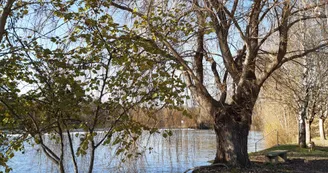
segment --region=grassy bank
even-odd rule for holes
[[[267,153],[274,150],[287,150],[289,151],[287,156],[290,158],[295,158],[318,157],[326,157],[328,160],[328,146],[316,146],[314,150],[310,150],[306,148],[301,148],[297,145],[293,144],[294,145],[284,145],[276,146],[257,152],[251,153],[249,154],[252,160],[252,157],[260,156],[264,156]]]
[[[231,173],[247,173],[251,172],[258,173],[273,173],[277,172],[284,173],[320,173],[327,172],[328,168],[328,146],[317,146],[314,150],[310,151],[308,149],[300,148],[296,145],[281,145],[279,146],[275,146],[259,152],[250,153],[250,159],[252,163],[252,166],[248,168],[242,168],[219,166],[203,167],[192,172],[212,173],[216,172]],[[265,154],[274,150],[287,150],[289,151],[287,155],[288,160],[286,162],[282,162],[275,164],[265,162]]]

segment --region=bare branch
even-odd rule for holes
[[[13,3],[16,1],[14,0],[8,0],[4,8],[0,18],[0,42],[2,41],[4,33],[5,33],[5,27],[7,20],[8,17],[12,10],[11,7],[12,9]]]

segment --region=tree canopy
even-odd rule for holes
[[[178,75],[174,74],[175,64],[167,65],[171,60],[161,56],[154,56],[147,52],[138,49],[138,43],[132,41],[131,37],[135,37],[128,29],[127,25],[122,25],[113,19],[113,15],[108,11],[96,11],[91,1],[72,1],[65,3],[54,1],[38,1],[34,2],[12,1],[6,1],[6,5],[3,10],[2,19],[6,20],[2,33],[0,62],[1,66],[0,88],[1,134],[1,164],[6,168],[6,172],[11,170],[6,163],[18,151],[24,152],[24,143],[37,144],[54,164],[58,166],[60,172],[68,172],[63,163],[69,162],[64,155],[67,148],[69,148],[75,172],[81,171],[76,162],[76,156],[90,154],[88,173],[93,171],[95,150],[101,145],[118,145],[117,154],[124,154],[126,159],[139,154],[130,150],[143,131],[156,132],[156,128],[135,121],[131,115],[131,111],[135,109],[146,109],[150,111],[154,111],[163,107],[174,109],[184,101],[181,94],[185,87]],[[70,133],[77,130],[85,132],[82,136],[77,136],[82,140],[76,151],[71,140],[75,137]],[[46,143],[44,134],[49,134],[57,145],[53,146]],[[164,136],[171,135],[169,131],[164,131]],[[10,134],[19,134],[14,137]],[[9,16],[5,10],[9,10]]]
[[[133,120],[129,112],[137,107],[152,111],[165,106],[177,109],[184,102],[182,92],[187,87],[201,109],[201,114],[211,118],[217,137],[217,148],[215,162],[226,163],[236,166],[248,166],[247,139],[251,123],[252,112],[262,86],[273,73],[287,62],[316,53],[327,51],[328,41],[326,36],[317,36],[311,44],[302,47],[292,46],[291,38],[301,32],[297,29],[302,23],[309,22],[324,26],[327,16],[323,12],[326,2],[309,2],[285,0],[220,1],[214,0],[163,0],[159,1],[149,0],[144,1],[126,0],[94,1],[68,0],[64,2],[55,0],[39,1],[8,0],[2,2],[2,10],[0,20],[0,39],[1,43],[0,60],[0,97],[1,127],[20,134],[15,140],[6,133],[1,133],[1,145],[7,146],[2,154],[1,163],[5,166],[16,150],[23,150],[22,143],[27,141],[32,137],[35,143],[40,145],[45,153],[59,168],[60,172],[65,172],[64,161],[65,140],[71,144],[71,130],[82,129],[87,134],[82,139],[77,151],[70,145],[71,154],[75,172],[79,172],[75,157],[90,152],[89,172],[93,171],[94,153],[98,146],[102,144],[114,145],[120,143],[121,149],[117,151],[131,157],[129,149],[141,134],[142,130],[147,130],[152,133],[157,130]],[[61,152],[56,153],[43,142],[44,133],[53,134],[53,139],[57,141]],[[104,133],[100,140],[96,142],[97,128],[104,128]],[[118,134],[114,140],[113,134]]]

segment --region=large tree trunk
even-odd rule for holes
[[[215,158],[214,163],[224,163],[229,165],[234,166],[246,167],[250,165],[250,161],[248,156],[247,147],[248,135],[250,130],[252,110],[256,101],[249,101],[249,99],[245,102],[235,102],[231,104],[223,103],[213,102],[205,97],[199,97],[195,97],[200,104],[201,109],[201,113],[209,115],[213,118],[214,122],[214,128],[216,135],[217,150]]]
[[[250,165],[250,160],[249,160],[247,148],[248,144],[248,136],[250,128],[251,122],[251,109],[245,109],[246,105],[241,106],[235,105],[229,105],[219,111],[219,119],[216,119],[215,124],[215,128],[217,144],[217,151],[214,163],[226,163],[230,165],[246,167]]]
[[[319,125],[320,139],[322,140],[326,140],[325,134],[324,127],[325,118],[319,118]]]
[[[237,122],[232,121],[234,120],[229,120],[224,123],[220,123],[215,126],[216,137],[217,143],[217,151],[214,163],[227,163],[231,165],[238,166],[249,166],[250,162],[248,155],[247,148],[247,142],[249,130],[249,126],[248,125],[240,124]]]

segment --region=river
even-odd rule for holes
[[[146,135],[142,137],[140,146],[152,147],[152,151],[147,151],[141,156],[136,159],[130,159],[123,163],[121,162],[120,157],[116,156],[113,148],[106,146],[101,146],[96,151],[96,156],[94,168],[94,173],[115,172],[122,172],[126,173],[143,172],[151,173],[156,172],[163,172],[172,173],[183,172],[192,167],[203,165],[209,165],[209,161],[214,159],[216,143],[215,142],[215,133],[211,130],[176,129],[178,130],[172,130],[173,134],[171,137],[164,138],[159,134],[151,135],[153,136]],[[20,153],[16,153],[14,158],[9,161],[9,165],[13,168],[13,173],[41,173],[58,172],[56,167],[42,152],[39,148],[26,145],[26,150],[24,154]],[[248,152],[253,152],[255,149],[254,143],[263,137],[261,132],[251,131],[248,138]],[[88,165],[88,156],[78,157],[79,172],[87,172]],[[72,173],[74,168],[70,168],[71,164],[69,157],[65,166]],[[258,150],[264,149],[264,141],[260,141],[257,145]],[[69,156],[69,152],[67,150],[67,158]],[[75,140],[76,145],[79,140]]]

